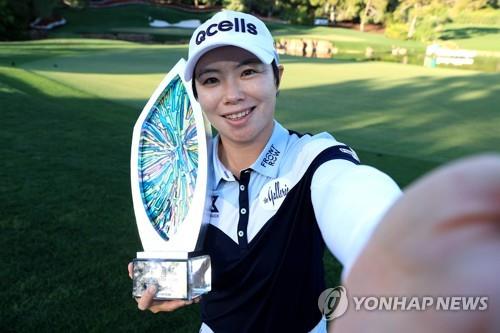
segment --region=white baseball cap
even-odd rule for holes
[[[190,40],[188,58],[185,69],[184,76],[186,81],[191,80],[196,65],[198,61],[204,54],[213,49],[223,46],[235,46],[247,50],[259,58],[263,63],[269,64],[275,59],[277,66],[279,63],[279,58],[274,46],[274,41],[269,31],[264,23],[259,19],[254,16],[239,12],[225,10],[218,13],[198,27],[194,32]]]

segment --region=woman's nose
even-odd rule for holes
[[[235,104],[243,100],[245,95],[243,91],[242,87],[239,81],[237,80],[228,80],[225,85],[224,90],[224,103],[227,104]]]

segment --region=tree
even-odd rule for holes
[[[362,5],[364,0],[345,0],[341,8],[341,18],[344,20],[353,20],[357,19],[361,15],[359,15],[362,8]]]
[[[30,16],[30,0],[0,0],[0,40],[4,40],[23,39],[27,37],[27,32]]]
[[[199,2],[198,5],[205,5],[210,7],[219,6],[223,3],[222,2],[221,0],[200,0],[196,2]]]
[[[316,7],[316,10],[317,16],[327,16],[329,17],[329,21],[333,23],[334,25],[337,20],[337,11],[338,9],[344,1],[342,0],[310,0],[310,2],[311,6]]]
[[[414,34],[418,17],[421,15],[422,7],[429,4],[431,0],[402,0],[400,5],[397,11],[400,18],[407,23],[409,27],[408,32],[407,38],[412,38]]]
[[[387,11],[391,13],[395,11],[398,6],[400,2],[400,0],[388,0]]]
[[[322,15],[328,15],[331,22],[342,21],[349,21],[358,19],[360,16],[360,12],[363,7],[363,2],[366,0],[310,0],[310,5],[316,8],[317,14]]]
[[[251,12],[257,13],[264,16],[272,16],[273,12],[280,9],[280,1],[274,0],[263,0],[259,1],[253,0],[246,0],[246,5],[247,9]]]
[[[408,25],[408,29],[407,38],[414,38],[417,32],[417,27],[420,24],[421,33],[419,34],[422,40],[432,39],[436,37],[436,28],[448,20],[449,6],[456,0],[402,0],[395,13],[395,16],[397,20],[404,22]]]
[[[311,0],[277,0],[273,1],[253,1],[259,3],[273,3],[273,7],[271,9],[273,13],[278,13],[279,17],[282,19],[288,20],[293,23],[302,24],[312,24],[316,8],[316,6],[311,4]]]
[[[224,0],[223,3],[224,8],[231,10],[240,11],[244,11],[247,9],[243,0]]]
[[[88,0],[63,0],[62,2],[66,5],[73,8],[83,8],[87,6],[88,4]]]
[[[56,0],[33,0],[34,12],[34,13],[37,17],[44,18],[51,18],[53,15],[53,11],[57,2]]]
[[[456,0],[455,3],[454,9],[458,11],[465,10],[476,10],[481,9],[486,7],[490,4],[492,4],[496,1],[486,0]]]
[[[266,16],[271,16],[274,11],[281,9],[280,4],[289,2],[291,1],[265,0],[258,1],[254,0],[224,0],[223,3],[224,8],[232,10],[241,11],[246,11]],[[213,0],[212,3],[216,3]]]
[[[364,27],[367,22],[371,20],[375,23],[379,23],[382,22],[387,9],[388,4],[388,0],[364,0],[363,2],[365,5],[360,18],[360,31],[364,31]]]

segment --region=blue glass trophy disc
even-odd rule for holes
[[[134,127],[131,156],[131,174],[132,196],[137,225],[144,252],[138,252],[133,264],[133,297],[140,297],[146,288],[154,283],[157,287],[156,299],[191,299],[209,291],[211,287],[211,275],[210,258],[202,253],[201,245],[208,216],[207,192],[209,176],[208,159],[208,150],[210,146],[211,129],[192,93],[190,82],[186,83],[182,77],[186,61],[182,58],[165,77],[145,106]]]

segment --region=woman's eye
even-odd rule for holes
[[[201,84],[205,85],[209,85],[217,83],[219,81],[215,78],[208,78],[202,81],[204,82]]]
[[[254,69],[247,69],[242,72],[242,76],[247,76],[257,73]]]

